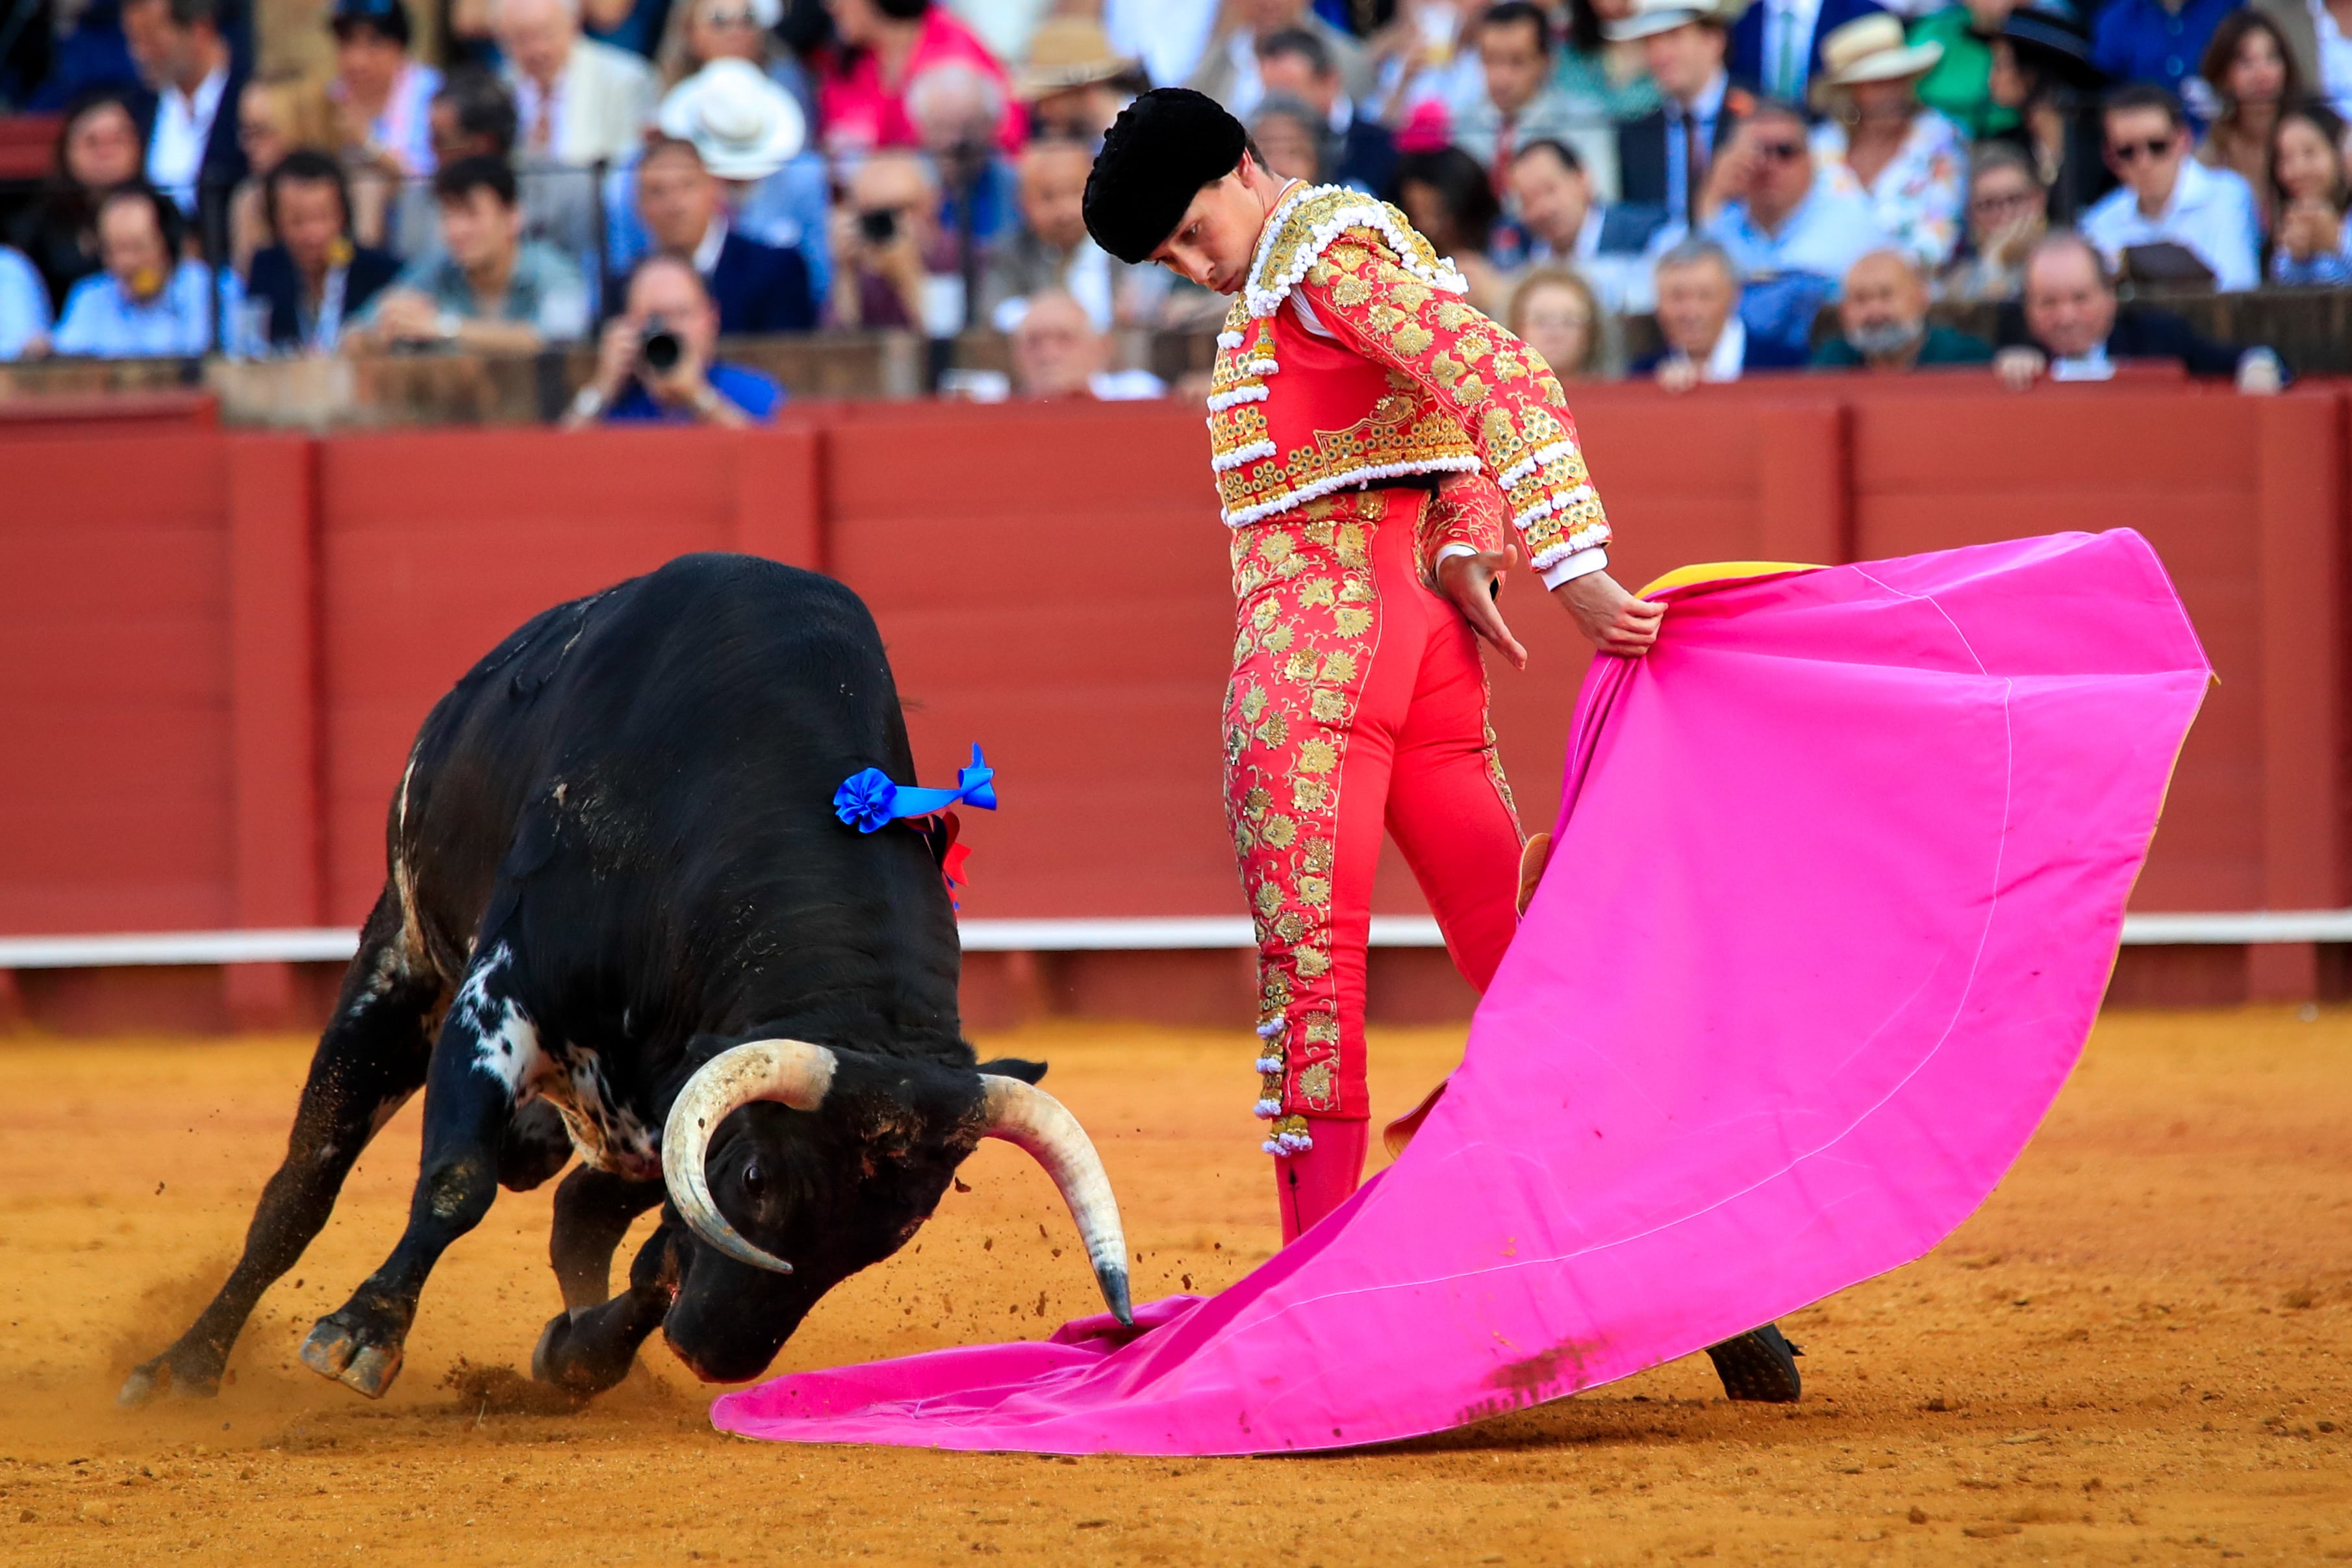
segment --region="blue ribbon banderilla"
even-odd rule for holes
[[[988,810],[997,809],[992,767],[986,764],[980,745],[974,743],[971,763],[960,771],[958,785],[953,789],[928,788],[898,784],[880,769],[869,767],[849,777],[837,788],[832,804],[838,819],[869,835],[894,820],[929,816],[960,803]]]

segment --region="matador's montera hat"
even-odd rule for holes
[[[1129,264],[1142,263],[1173,233],[1198,190],[1234,171],[1249,143],[1243,124],[1212,98],[1189,89],[1163,88],[1145,91],[1118,115],[1096,159],[1084,195],[1084,216],[1090,236],[1107,251]]]

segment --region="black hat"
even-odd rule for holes
[[[2009,13],[2000,28],[2001,36],[2038,47],[2087,66],[2091,57],[2091,45],[2087,30],[2076,7],[2067,0],[2032,0]]]
[[[1118,116],[1096,159],[1084,195],[1084,216],[1089,234],[1105,250],[1129,263],[1142,263],[1173,233],[1199,189],[1234,171],[1249,143],[1242,123],[1209,96],[1188,89],[1163,88],[1143,92]]]

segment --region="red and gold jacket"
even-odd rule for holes
[[[1586,470],[1562,388],[1540,359],[1499,325],[1464,301],[1465,280],[1392,206],[1346,188],[1298,184],[1280,198],[1260,237],[1248,280],[1220,332],[1208,405],[1214,472],[1225,522],[1244,527],[1339,489],[1406,474],[1476,473],[1498,489],[1538,573],[1608,542],[1610,529]],[[1447,488],[1467,543],[1495,547],[1475,522],[1483,510],[1457,484]]]

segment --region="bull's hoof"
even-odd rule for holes
[[[210,1398],[218,1394],[219,1376],[217,1370],[199,1370],[177,1365],[171,1352],[134,1367],[117,1394],[117,1406],[131,1409],[147,1404],[166,1392],[186,1398]]]
[[[320,1375],[344,1384],[369,1398],[382,1398],[398,1375],[405,1352],[401,1340],[373,1329],[347,1309],[320,1321],[304,1342],[299,1355],[305,1365]]]
[[[531,1357],[531,1377],[536,1381],[583,1396],[598,1394],[618,1384],[626,1376],[634,1357],[634,1348],[614,1365],[599,1363],[593,1338],[575,1331],[573,1314],[567,1310],[554,1315],[544,1327]],[[608,1354],[602,1359],[608,1364],[613,1358]]]

